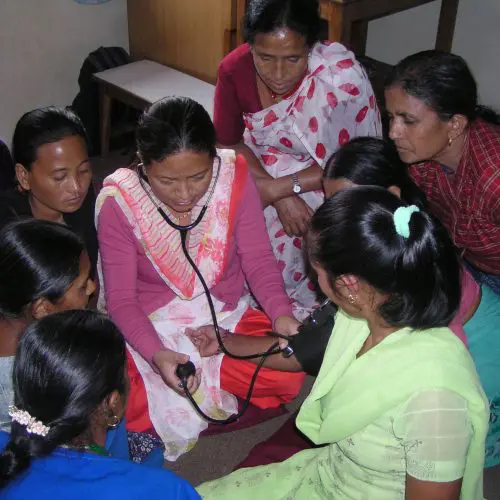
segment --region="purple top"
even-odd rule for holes
[[[176,297],[174,293],[158,274],[147,257],[141,244],[134,235],[130,224],[114,199],[108,197],[102,206],[97,225],[107,307],[109,314],[120,329],[129,344],[151,364],[153,355],[164,346],[147,316],[164,306]],[[265,224],[260,197],[249,173],[234,215],[233,233],[228,236],[229,249],[226,268],[219,282],[211,291],[217,299],[225,303],[225,311],[234,309],[244,292],[245,277],[257,300],[273,323],[280,316],[292,316],[292,305],[285,291],[280,271],[271,247]]]

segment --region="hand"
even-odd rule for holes
[[[181,395],[185,395],[184,390],[180,384],[181,382],[175,373],[178,365],[186,363],[189,359],[188,355],[166,349],[158,350],[153,357],[153,361],[163,379],[167,386],[176,392]],[[193,394],[197,391],[201,381],[201,372],[198,368],[195,375],[189,377],[187,381],[187,387],[190,393]]]
[[[202,357],[209,357],[219,353],[219,344],[216,336],[214,327],[211,324],[194,329],[186,328],[185,333],[190,339],[198,350]],[[221,336],[222,338],[227,335],[227,331],[220,329]]]
[[[274,203],[274,206],[285,231],[288,236],[303,236],[307,231],[309,227],[309,223],[313,214],[312,209],[298,196],[295,195],[290,197],[284,198]]]
[[[298,333],[298,329],[302,324],[294,318],[289,316],[280,316],[275,320],[274,325],[274,330],[278,333],[289,336],[291,335],[295,335]]]

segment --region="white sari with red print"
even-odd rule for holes
[[[147,184],[141,184],[136,172],[128,169],[120,169],[104,180],[104,186],[97,200],[96,219],[105,200],[110,196],[115,200],[127,218],[137,239],[142,245],[149,260],[168,287],[176,293],[175,299],[151,314],[149,318],[166,348],[189,355],[191,361],[202,370],[201,384],[194,397],[204,412],[216,419],[225,418],[237,412],[237,399],[220,388],[220,368],[223,355],[201,358],[198,351],[184,332],[187,327],[194,328],[212,323],[210,312],[202,286],[184,255],[181,246],[180,233],[166,224],[156,208],[158,204],[169,214],[168,208],[156,198]],[[177,394],[166,385],[160,375],[131,346],[127,346],[143,379],[147,395],[149,415],[156,431],[165,444],[165,458],[171,462],[194,446],[200,433],[209,426],[193,409],[188,399]],[[218,150],[221,161],[219,178],[212,199],[200,224],[190,231],[187,244],[191,256],[200,270],[209,288],[217,284],[224,270],[226,256],[229,246],[230,208],[235,170],[235,153],[231,150]],[[212,296],[219,324],[223,328],[233,331],[250,304],[249,295],[243,295],[234,311],[223,311],[224,304]],[[197,217],[212,189],[218,164],[215,164],[213,181],[207,192],[193,211],[193,220]],[[100,284],[99,308],[105,311],[103,269],[99,261]]]
[[[358,136],[381,136],[382,132],[380,117],[372,87],[364,71],[351,52],[338,43],[317,43],[310,52],[308,73],[293,96],[257,113],[246,113],[244,117],[246,126],[244,138],[245,142],[252,150],[268,173],[276,179],[305,169],[315,162],[323,168],[327,160],[341,145]],[[274,207],[268,206],[264,212],[272,246],[282,272],[287,292],[294,303],[296,316],[303,318],[315,304],[316,298],[313,288],[306,275],[305,262],[302,251],[302,239],[287,237]],[[301,198],[315,211],[325,199],[322,190],[300,194]]]

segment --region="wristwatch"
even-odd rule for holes
[[[297,173],[293,173],[292,175],[293,187],[293,191],[296,195],[297,194],[301,193],[302,190]]]

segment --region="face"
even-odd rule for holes
[[[300,81],[308,67],[308,61],[309,49],[303,36],[286,28],[284,28],[272,33],[260,34],[256,36],[252,49],[254,64],[257,72],[259,76],[269,89],[279,95],[285,94],[294,88],[295,85]]]
[[[343,178],[328,179],[324,178],[322,182],[323,182],[323,187],[326,199],[331,197],[338,192],[339,192],[348,188],[355,187],[358,185],[347,179]]]
[[[401,159],[408,164],[416,163],[427,160],[439,161],[447,151],[451,131],[453,127],[452,121],[442,121],[436,113],[420,100],[407,94],[399,87],[393,87],[385,90],[385,97],[390,123],[389,137],[394,141]]]
[[[91,267],[89,258],[87,253],[85,252],[81,254],[80,263],[80,271],[79,275],[68,288],[63,296],[60,300],[53,304],[53,312],[59,312],[72,309],[84,309],[87,307],[90,296],[93,294],[96,288],[94,281],[89,276]]]
[[[213,166],[213,160],[209,154],[189,151],[185,151],[169,156],[160,162],[152,162],[146,169],[148,180],[152,190],[157,198],[175,212],[182,213],[191,211],[208,190],[212,178]]]
[[[46,209],[61,213],[73,213],[81,207],[86,196],[92,179],[92,173],[85,142],[80,136],[69,136],[56,142],[44,144],[38,148],[36,161],[32,165],[30,171],[20,164],[16,165],[16,172],[19,183],[23,189],[29,191],[34,201]]]

